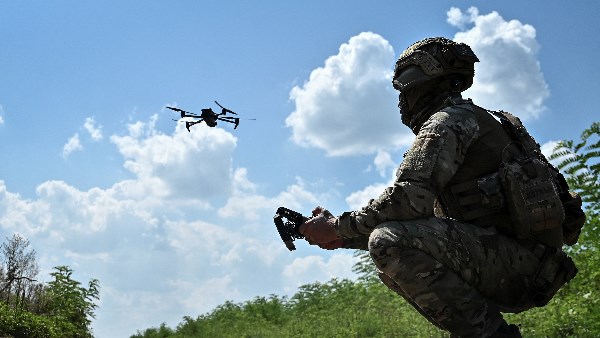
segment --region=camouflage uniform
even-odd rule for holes
[[[343,213],[336,222],[336,230],[341,238],[346,238],[346,247],[366,249],[366,244],[385,284],[404,298],[432,323],[461,337],[487,337],[505,323],[500,312],[519,312],[546,303],[556,290],[545,299],[535,299],[540,292],[536,278],[542,261],[549,255],[564,257],[560,247],[550,248],[536,240],[516,240],[510,233],[510,220],[505,210],[489,213],[475,213],[465,218],[464,210],[452,207],[451,190],[458,184],[481,177],[497,170],[501,160],[502,149],[511,141],[502,127],[487,111],[454,94],[443,102],[418,129],[415,141],[407,153],[396,174],[396,182],[377,199],[358,211]],[[551,270],[557,272],[559,263],[552,263]]]

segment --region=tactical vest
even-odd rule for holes
[[[581,209],[581,201],[577,195],[569,192],[566,182],[558,170],[551,165],[542,154],[539,146],[525,129],[519,119],[509,113],[488,111],[471,104],[463,104],[444,108],[448,113],[467,110],[472,113],[479,125],[480,137],[469,148],[462,165],[441,194],[439,201],[446,216],[484,227],[495,226],[500,232],[522,239],[533,239],[552,247],[561,247],[564,242],[571,245],[576,242],[585,218]],[[569,205],[575,212],[577,220],[573,223],[573,214],[570,210],[566,218],[564,205]],[[489,114],[491,113],[500,119],[500,123]],[[574,229],[562,229],[570,227]]]

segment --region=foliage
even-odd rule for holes
[[[359,276],[358,281],[368,284],[378,283],[379,279],[377,274],[377,270],[371,259],[368,251],[356,250],[353,257],[358,258],[358,260],[351,270]]]
[[[95,279],[90,280],[87,288],[82,287],[80,283],[72,278],[73,271],[68,266],[61,266],[55,267],[55,272],[51,273],[53,279],[48,285],[37,282],[38,268],[34,250],[29,250],[29,241],[15,234],[1,245],[0,268],[0,337],[31,338],[42,337],[46,338],[63,337],[92,337],[90,324],[97,306],[95,302],[99,296],[99,282]]]
[[[596,250],[600,239],[600,228],[596,222],[600,215],[600,122],[595,122],[587,129],[582,132],[580,142],[575,142],[572,140],[567,140],[559,142],[550,158],[552,160],[556,160],[560,161],[557,167],[566,174],[566,178],[571,189],[575,191],[581,196],[584,203],[587,220],[580,238],[580,243],[588,243],[587,247]]]
[[[27,308],[29,304],[28,299],[37,294],[38,285],[35,278],[39,271],[34,250],[28,250],[29,241],[16,233],[13,236],[0,246],[1,252],[0,263],[0,298],[15,309]]]
[[[61,326],[61,331],[69,337],[92,337],[91,330],[91,318],[94,318],[94,310],[98,307],[93,301],[99,299],[99,282],[95,279],[90,280],[87,288],[82,287],[81,283],[71,278],[73,270],[66,266],[58,266],[51,275],[55,279],[49,283],[47,291],[51,300],[49,310],[49,314],[58,318]]]
[[[421,337],[443,336],[442,332],[430,324],[405,302],[381,284],[368,285],[347,280],[334,279],[326,283],[315,283],[301,286],[299,291],[291,298],[282,298],[272,295],[268,298],[258,297],[250,301],[238,304],[227,302],[219,306],[211,312],[196,318],[185,317],[175,330],[171,330],[163,324],[158,328],[147,329],[130,337],[133,338],[186,337],[390,337],[417,336]]]
[[[52,320],[47,317],[34,314],[30,312],[14,310],[3,302],[0,302],[0,337],[9,336],[17,338],[23,337],[32,338],[47,338],[62,337],[57,332],[56,328]]]

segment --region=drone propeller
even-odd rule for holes
[[[180,113],[182,118],[185,117],[196,117],[196,115],[187,111],[177,108],[166,106],[166,108],[167,108]]]
[[[229,109],[225,108],[216,101],[214,101],[218,106],[222,108],[222,114],[230,113],[233,114],[237,115],[238,114]]]

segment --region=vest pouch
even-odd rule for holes
[[[537,158],[526,156],[519,146],[513,142],[506,147],[503,152],[503,160],[499,169],[498,174],[505,198],[505,204],[513,224],[513,229],[518,238],[529,238],[540,232],[562,226],[565,215],[553,178],[548,165]]]

